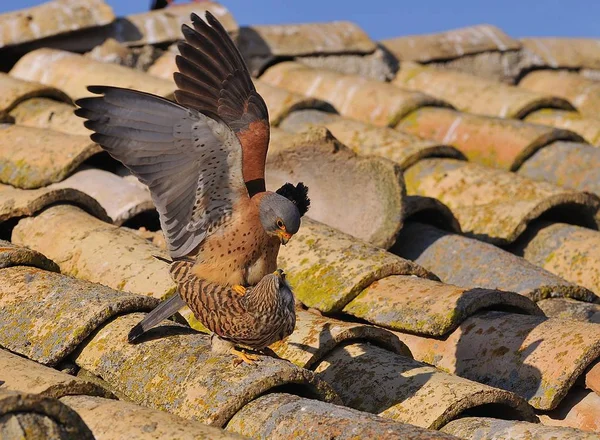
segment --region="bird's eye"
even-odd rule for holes
[[[282,229],[284,228],[284,224],[282,220],[280,219],[278,219],[276,223],[278,227],[278,228]]]

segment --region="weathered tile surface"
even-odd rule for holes
[[[282,62],[271,67],[261,76],[261,80],[275,86],[282,87],[294,92],[328,101],[343,115],[351,118],[381,126],[394,126],[405,116],[413,110],[426,106],[449,106],[442,101],[420,93],[401,90],[393,85],[352,75],[345,75],[323,69],[314,69],[295,62]]]
[[[525,121],[537,124],[548,125],[555,127],[572,131],[583,137],[586,142],[596,146],[600,146],[600,120],[588,117],[583,117],[580,113],[572,111],[552,109],[541,109],[529,114],[525,117]]]
[[[600,323],[600,304],[584,302],[568,298],[549,298],[537,302],[537,304],[543,311],[546,316],[564,319],[569,319],[596,323]]]
[[[600,49],[597,39],[589,38],[564,38],[542,37],[537,37],[533,38],[523,38],[520,40],[523,46],[543,59],[547,65],[553,68],[578,68],[585,67],[593,69],[600,69]]]
[[[597,227],[595,216],[599,205],[598,198],[592,195],[563,188],[544,182],[536,182],[513,173],[488,168],[477,164],[449,159],[425,159],[407,170],[404,174],[408,193],[438,198],[450,208],[459,221],[464,232],[479,239],[495,244],[509,244],[518,238],[526,229],[529,223],[549,211],[559,212],[565,220]]]
[[[14,266],[25,266],[36,267],[45,271],[58,272],[60,271],[58,265],[37,251],[24,247],[16,245],[10,242],[4,240],[0,240],[0,268],[6,268]]]
[[[71,134],[89,136],[92,132],[83,126],[84,120],[74,114],[74,106],[66,103],[43,97],[35,97],[20,103],[9,113],[15,120],[15,124],[29,127],[33,127],[45,129]]]
[[[580,136],[572,132],[547,126],[532,124],[516,120],[497,118],[453,111],[448,109],[428,108],[423,108],[414,112],[402,120],[396,128],[421,137],[457,147],[469,160],[488,166],[515,171],[535,152],[554,141],[562,140],[579,142],[583,140]]]
[[[13,77],[5,73],[0,73],[0,88],[3,92],[0,96],[0,114],[9,112],[20,103],[29,99],[38,97],[48,98],[68,103],[70,99],[65,93],[53,87],[49,87],[39,83],[21,80]]]
[[[579,388],[572,390],[558,408],[551,412],[544,414],[540,417],[542,423],[551,426],[574,427],[582,430],[595,432],[600,435],[600,419],[598,415],[600,411],[600,396],[593,392]]]
[[[559,297],[574,298],[586,301],[593,301],[599,298],[587,289],[565,280],[545,270],[538,266],[490,244],[439,229],[433,226],[416,222],[409,222],[404,225],[397,242],[391,251],[409,260],[416,262],[439,276],[444,282],[467,288],[475,288],[479,287],[520,293],[535,301]]]

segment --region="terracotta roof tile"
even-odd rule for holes
[[[551,108],[573,110],[572,106],[567,100],[552,96],[551,91],[537,92],[505,84],[492,80],[465,73],[436,69],[411,63],[402,63],[401,68],[392,83],[403,88],[422,92],[446,101],[461,111],[478,114],[507,118],[522,118],[532,112],[541,108]]]
[[[303,181],[310,189],[311,208],[307,215],[311,218],[327,224],[378,246],[387,247],[393,243],[402,223],[402,207],[405,190],[400,168],[391,161],[377,157],[365,157],[359,156],[339,142],[325,129],[320,127],[281,141],[273,137],[267,159],[267,180],[271,189],[276,189],[288,181]],[[355,193],[358,197],[348,198],[348,193]],[[338,214],[345,211],[343,216]]]
[[[596,215],[599,204],[596,197],[586,193],[572,191],[544,182],[536,182],[513,173],[487,168],[477,164],[451,159],[425,159],[407,170],[405,176],[408,193],[438,198],[450,208],[459,221],[464,232],[473,237],[495,244],[509,244],[516,240],[525,230],[528,224],[549,211],[559,212],[561,207],[570,207],[562,213],[564,219],[597,227]]]
[[[416,222],[406,222],[403,227],[396,244],[390,251],[421,265],[439,276],[444,282],[472,289],[479,287],[520,293],[535,301],[558,297],[574,298],[585,301],[595,301],[599,298],[588,289],[569,282],[527,261],[490,244],[439,229],[433,226]],[[453,309],[459,310],[467,304],[458,303]],[[573,301],[583,307],[585,303]]]
[[[60,272],[58,265],[51,260],[47,258],[42,254],[34,250],[16,245],[10,242],[4,240],[0,240],[0,268],[6,268],[14,266],[28,266],[35,267],[52,272]]]
[[[443,60],[455,58],[465,55],[491,51],[497,51],[501,52],[520,49],[521,43],[505,34],[502,30],[492,25],[482,24],[435,34],[406,36],[383,40],[382,44],[396,56],[400,61],[412,61],[427,62],[437,60]]]
[[[324,126],[342,143],[357,153],[363,155],[375,155],[385,157],[392,160],[405,169],[422,159],[428,157],[442,157],[465,158],[456,148],[387,127],[380,127],[319,110],[313,105],[311,110],[297,110],[287,116],[282,122],[280,126],[284,130],[295,133],[299,133],[308,129],[313,126]]]
[[[517,419],[531,421],[538,420],[531,407],[521,398],[509,392],[470,381],[448,374],[430,366],[390,352],[378,347],[358,342],[337,348],[327,355],[314,369],[317,374],[332,385],[347,405],[368,412],[376,413],[382,416],[423,427],[438,429],[453,419],[470,410],[492,404],[496,405],[497,414],[510,414]]]
[[[586,67],[596,69],[600,69],[600,44],[598,39],[586,38],[563,38],[541,37],[533,38],[522,38],[521,43],[528,49],[540,57],[546,62],[548,66],[555,68],[561,67],[572,68],[577,68]]]
[[[5,126],[0,126],[0,178],[0,182],[22,188],[38,188],[45,185],[62,180],[84,161],[93,155],[101,151],[100,147],[92,142],[88,137],[79,135],[72,135],[54,131],[15,125]]]
[[[76,30],[108,24],[113,21],[115,17],[111,8],[103,0],[89,0],[83,3],[77,0],[52,0],[38,6],[6,13],[0,15],[0,47],[20,44],[59,34],[71,32]]]
[[[512,250],[519,255],[523,255],[527,260],[565,279],[586,287],[595,292],[600,292],[600,266],[598,266],[600,246],[600,234],[596,231],[569,224],[557,223],[537,222],[530,229],[515,245]]]
[[[165,97],[171,97],[175,89],[173,83],[136,70],[115,64],[103,63],[84,56],[64,51],[49,49],[38,49],[23,56],[11,70],[10,75],[16,78],[31,81],[36,81],[59,88],[74,100],[87,96],[93,96],[86,89],[88,85],[98,85],[108,84],[121,87],[133,88]]]
[[[530,156],[538,150],[556,140],[565,140],[578,142],[584,140],[575,133],[546,126],[527,123],[521,121],[464,113],[447,109],[435,108],[421,108],[402,119],[396,128],[412,134],[446,144],[454,145],[470,160],[486,165],[514,171],[518,169]]]
[[[0,433],[6,438],[33,438],[56,439],[69,436],[83,440],[94,440],[94,436],[76,412],[57,400],[35,394],[4,391],[0,391]]]
[[[532,406],[540,411],[556,408],[588,366],[597,360],[600,353],[600,328],[597,324],[553,318],[497,312],[489,312],[468,318],[451,334],[442,340],[406,334],[399,334],[400,339],[408,345],[416,360],[430,363],[446,371],[469,379],[513,392],[527,399]]]
[[[600,436],[596,434],[582,431],[570,428],[562,428],[545,426],[538,424],[502,420],[490,418],[476,417],[466,417],[451,422],[442,428],[442,431],[459,437],[468,439],[483,438],[490,440],[543,440],[553,438],[562,438],[576,440],[597,440]]]
[[[37,97],[25,100],[17,105],[11,110],[10,114],[14,119],[15,124],[30,127],[34,127],[71,134],[89,136],[92,132],[83,125],[84,120],[73,113],[74,105],[56,101],[48,98]]]
[[[600,110],[600,82],[589,79],[575,73],[563,71],[539,70],[530,73],[521,80],[518,86],[534,91],[545,93],[551,93],[569,100],[585,117],[598,118],[598,114]]]
[[[596,393],[581,389],[575,389],[554,411],[541,415],[540,419],[544,425],[570,427],[575,427],[587,431],[592,431],[598,433],[600,430],[600,421],[597,416],[600,411],[600,397]]]
[[[394,126],[405,116],[413,110],[426,106],[449,106],[442,101],[420,93],[402,90],[389,84],[352,75],[346,75],[322,69],[314,69],[295,62],[283,62],[270,67],[260,78],[271,85],[282,87],[294,92],[328,101],[343,115],[379,126]]]
[[[71,203],[80,206],[97,217],[104,220],[109,220],[108,216],[105,211],[95,199],[80,191],[70,188],[60,188],[48,187],[32,190],[26,190],[15,188],[9,185],[0,184],[0,222],[32,215],[57,202],[64,203]]]
[[[260,397],[247,405],[231,419],[227,428],[254,438],[285,439],[292,438],[302,440],[326,440],[332,438],[343,440],[350,440],[356,438],[365,438],[399,440],[414,440],[427,439],[438,440],[455,439],[455,437],[444,437],[445,434],[398,423],[391,420],[340,406],[328,405],[318,401],[303,398],[289,394],[277,393]]]
[[[59,101],[70,102],[70,98],[63,92],[53,87],[49,87],[42,84],[18,79],[4,73],[0,73],[0,88],[3,92],[0,98],[0,113],[7,113],[22,102],[35,97],[40,97],[51,98]]]
[[[586,321],[596,323],[600,323],[600,304],[588,303],[568,298],[549,298],[537,302],[537,304],[543,311],[546,316],[564,319],[569,319],[581,321]]]
[[[237,23],[228,10],[220,4],[212,1],[203,1],[198,4],[194,1],[188,4],[174,5],[167,8],[131,15],[117,20],[114,25],[111,34],[113,38],[128,45],[137,46],[148,44],[158,44],[172,42],[181,39],[181,25],[189,22],[191,13],[195,13],[200,16],[204,17],[204,11],[210,11],[222,24],[227,31],[234,34],[238,31]]]
[[[585,141],[596,146],[600,146],[600,120],[583,116],[577,112],[553,109],[542,109],[531,113],[525,117],[525,121],[538,124],[548,125],[572,131],[583,137]]]

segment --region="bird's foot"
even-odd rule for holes
[[[247,288],[241,285],[234,285],[232,288],[232,290],[242,296],[245,295]]]
[[[234,348],[231,348],[230,353],[237,357],[233,360],[234,366],[239,366],[242,362],[251,365],[253,365],[255,361],[261,361],[259,356],[243,352]]]

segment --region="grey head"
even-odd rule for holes
[[[275,193],[266,193],[260,201],[259,208],[260,221],[267,234],[279,238],[282,244],[286,245],[289,240],[299,229],[301,221],[301,215],[298,209],[294,203],[282,195]]]

